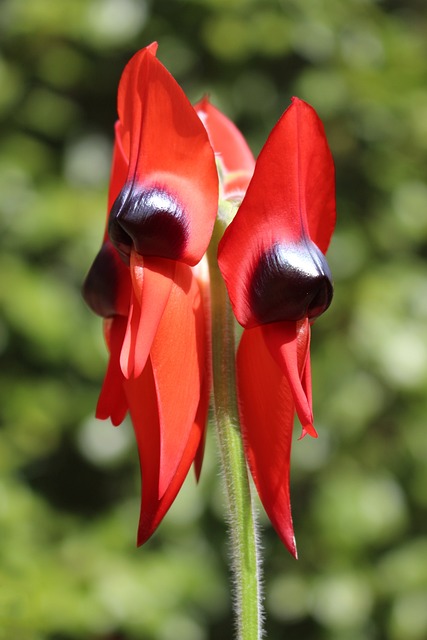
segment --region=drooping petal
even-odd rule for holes
[[[119,359],[126,328],[126,318],[121,316],[115,316],[114,318],[104,321],[104,332],[107,344],[110,354],[107,370],[96,408],[96,418],[104,420],[110,418],[113,425],[118,426],[123,420],[128,409],[127,402],[123,386],[124,378],[120,368]]]
[[[168,509],[187,474],[202,440],[205,425],[200,419],[201,393],[205,377],[204,363],[205,355],[205,322],[198,283],[188,265],[178,264],[169,299],[152,346],[150,356],[140,377],[125,380],[124,385],[137,438],[141,464],[142,482],[141,514],[138,539],[140,545],[149,537]]]
[[[200,442],[201,435],[199,425],[195,424],[191,427],[188,439],[184,446],[183,455],[177,462],[176,471],[163,495],[159,497],[160,451],[160,426],[155,384],[150,359],[141,376],[125,381],[126,393],[137,442],[140,461],[142,490],[140,516],[137,539],[138,545],[142,545],[154,532],[172,504],[190,468]],[[140,402],[143,397],[145,402]]]
[[[141,517],[138,530],[138,545],[142,545],[152,534],[158,526],[174,501],[187,475],[198,449],[201,437],[200,430],[200,426],[197,422],[193,424],[182,458],[171,481],[161,499],[158,501],[151,520],[147,516],[149,515],[141,510]]]
[[[205,320],[199,286],[190,268],[183,264],[178,264],[169,299],[152,346],[150,357],[152,365],[157,395],[161,436],[160,441],[160,461],[159,498],[163,495],[173,478],[187,442],[199,407],[201,390],[205,374]]]
[[[231,199],[241,197],[245,192],[253,173],[255,165],[255,159],[244,137],[234,123],[211,104],[206,97],[194,106],[208,133],[210,142],[217,157],[221,160],[224,182],[224,192],[223,197]]]
[[[322,253],[327,249],[335,221],[334,167],[322,124],[312,107],[295,97],[271,133],[257,160],[255,171],[242,204],[235,218],[225,232],[219,246],[218,259],[236,317],[243,326],[248,327],[277,320],[299,320],[311,310],[318,315],[329,304],[332,290],[329,269]],[[277,293],[280,289],[285,291],[281,305],[283,314],[271,319],[271,308],[277,304]],[[288,307],[291,298],[292,308]]]
[[[127,179],[110,212],[109,233],[113,243],[125,258],[133,244],[139,254],[180,260],[192,265],[196,264],[205,252],[210,239],[217,212],[218,182],[214,156],[204,127],[182,90],[166,69],[155,57],[153,47],[147,47],[136,54],[126,66],[119,85],[118,102],[119,118],[122,126],[121,141],[124,152],[130,158]]]
[[[291,512],[289,481],[290,459],[294,418],[294,406],[292,394],[287,379],[271,355],[265,343],[261,327],[243,331],[237,354],[237,381],[240,419],[247,460],[260,498],[273,525],[282,540],[292,554],[296,557],[296,551]]]
[[[311,391],[310,366],[310,326],[307,319],[298,323],[288,322],[279,322],[262,325],[262,333],[267,347],[285,377],[287,378],[297,413],[303,429],[302,436],[306,434],[317,437],[316,431],[313,425],[313,417]]]
[[[169,298],[176,269],[176,263],[170,260],[151,258],[144,258],[134,251],[131,251],[130,270],[132,281],[132,290],[130,298],[130,308],[128,318],[128,324],[120,357],[120,362],[123,373],[126,378],[133,376],[138,377],[144,368],[161,319]]]
[[[141,506],[138,536],[138,544],[142,544],[153,532],[155,527],[153,523],[159,506],[159,494],[158,490],[159,480],[160,450],[160,431],[157,399],[151,363],[149,359],[140,377],[125,380],[124,385],[130,414],[136,437],[140,462],[142,491],[141,496]]]

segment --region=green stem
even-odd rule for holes
[[[223,229],[217,229],[212,242],[209,255],[211,286],[212,312],[214,401],[217,434],[228,508],[234,589],[235,614],[237,618],[238,640],[260,640],[262,633],[260,567],[255,518],[251,496],[247,469],[239,423],[236,390],[235,361],[235,322],[227,292],[216,261],[217,244],[214,240]]]

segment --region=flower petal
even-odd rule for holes
[[[104,332],[107,344],[110,354],[107,370],[96,408],[96,418],[104,420],[110,418],[113,425],[118,426],[123,420],[126,414],[128,408],[123,386],[124,378],[119,365],[119,358],[124,336],[126,329],[126,318],[121,316],[115,316],[114,318],[104,321]]]
[[[206,96],[194,106],[208,133],[210,142],[215,153],[221,160],[224,174],[224,197],[231,198],[241,196],[245,193],[255,167],[255,159],[244,137],[234,123],[210,103]]]
[[[113,206],[110,215],[109,232],[113,242],[121,252],[125,245],[134,245],[139,253],[181,260],[192,265],[197,263],[205,252],[209,242],[216,216],[218,196],[218,181],[214,155],[203,125],[180,87],[161,63],[155,58],[153,48],[148,47],[138,52],[126,66],[120,82],[118,96],[118,109],[122,130],[121,140],[124,151],[129,156],[129,168],[126,183]],[[172,253],[167,252],[170,244]]]
[[[307,320],[298,323],[284,322],[267,324],[262,326],[262,334],[271,355],[288,381],[295,405],[296,410],[303,429],[303,436],[307,433],[313,437],[318,437],[313,425],[310,370],[310,326]]]
[[[248,462],[259,496],[272,523],[284,543],[292,554],[296,557],[296,548],[292,522],[289,485],[290,458],[294,417],[294,405],[291,391],[286,377],[276,363],[265,344],[262,328],[254,328],[244,331],[237,351],[237,377],[239,408],[244,445]]]
[[[159,498],[163,495],[171,482],[183,453],[199,407],[202,386],[205,375],[205,320],[199,286],[190,268],[183,264],[178,264],[170,295],[152,347],[150,355],[156,387],[161,435],[160,440],[160,461]]]
[[[273,276],[279,263],[279,280],[294,280],[295,268],[299,280],[301,276],[315,304],[317,292],[316,287],[311,286],[311,279],[319,280],[322,291],[329,276],[321,252],[326,252],[335,222],[334,171],[332,159],[322,125],[314,110],[301,100],[294,98],[292,104],[283,115],[271,133],[257,160],[255,171],[242,204],[235,218],[225,232],[219,246],[218,259],[221,271],[226,282],[231,302],[237,319],[245,327],[255,326],[265,320],[253,310],[253,276],[260,263],[267,262],[273,266]],[[303,292],[294,319],[298,319],[304,315],[305,290]],[[281,258],[289,251],[292,259],[290,264]],[[284,319],[290,319],[289,310],[285,309]]]
[[[128,400],[129,408],[137,439],[141,465],[142,481],[142,499],[138,541],[141,545],[152,533],[172,503],[194,459],[202,441],[205,425],[200,418],[201,390],[204,381],[205,343],[205,322],[198,283],[188,265],[178,264],[170,295],[144,370],[139,377],[123,381]]]
[[[176,263],[170,260],[151,258],[144,258],[132,250],[130,269],[132,280],[132,289],[127,328],[120,357],[121,368],[125,377],[139,377],[146,363],[155,336],[170,295],[176,267]]]
[[[142,545],[154,532],[172,504],[190,468],[200,442],[201,434],[198,424],[192,425],[188,438],[184,444],[182,458],[178,459],[175,473],[161,498],[159,494],[160,455],[160,426],[155,383],[150,359],[143,372],[139,378],[125,381],[125,388],[137,442],[140,461],[142,489],[140,515],[137,540],[138,545]],[[140,402],[142,396],[145,402]]]

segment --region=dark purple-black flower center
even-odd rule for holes
[[[250,292],[252,309],[259,322],[263,324],[279,321],[296,321],[306,317],[313,320],[324,312],[330,305],[333,294],[332,276],[325,257],[314,243],[306,238],[297,243],[285,244],[276,243],[260,258],[253,275]]]
[[[120,260],[115,249],[110,243],[106,242],[102,246],[90,268],[83,285],[82,292],[83,297],[87,305],[97,314],[105,318],[112,317],[118,313],[117,304],[119,281],[119,274]]]
[[[128,264],[130,252],[133,246],[140,255],[162,257],[177,260],[182,256],[188,237],[188,224],[183,207],[175,197],[160,187],[145,188],[134,183],[128,182],[124,186],[111,209],[109,217],[108,231],[112,243],[117,249],[123,260]]]

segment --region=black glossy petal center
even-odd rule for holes
[[[104,243],[94,260],[83,285],[82,292],[83,297],[86,303],[94,312],[102,317],[107,318],[116,315],[118,311],[116,303],[118,295],[119,277],[117,259],[120,265],[119,257],[115,257],[115,250],[110,243]]]
[[[308,239],[303,239],[300,243],[285,245],[276,243],[260,259],[255,269],[250,292],[252,308],[256,317],[262,324],[284,320],[295,321],[306,317],[313,320],[324,312],[330,305],[333,293],[332,276],[326,259],[317,246]]]
[[[132,245],[138,253],[145,256],[154,256],[167,258],[175,260],[180,259],[188,239],[188,225],[183,207],[174,196],[163,189],[155,187],[146,189],[132,183],[126,183],[113,205],[110,213],[108,230],[111,241],[118,251],[123,260],[128,264],[130,252]]]

